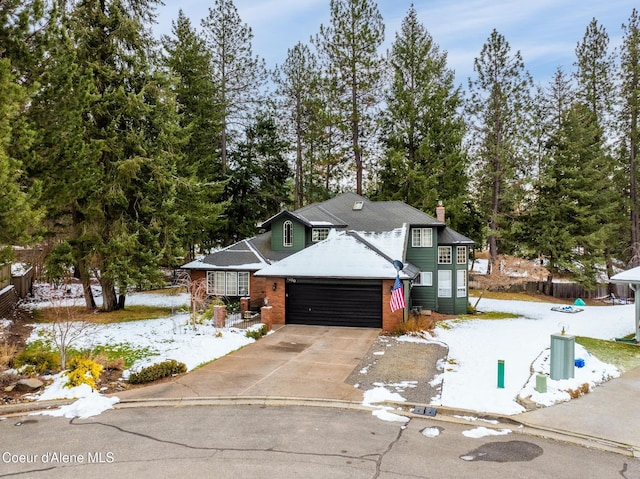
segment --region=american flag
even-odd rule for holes
[[[391,311],[394,312],[400,309],[404,309],[406,305],[404,295],[402,284],[398,275],[396,278],[391,294],[390,305]]]

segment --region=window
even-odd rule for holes
[[[458,270],[457,273],[457,298],[464,297],[467,295],[467,270]]]
[[[250,294],[249,285],[249,272],[238,272],[238,296],[247,296]]]
[[[412,247],[432,247],[432,228],[414,228],[411,230],[412,234]]]
[[[294,246],[293,245],[293,223],[288,220],[283,223],[283,246],[288,247]]]
[[[414,282],[414,285],[423,286],[433,286],[432,276],[433,276],[432,272],[421,272]]]
[[[466,264],[468,260],[467,259],[467,248],[464,246],[458,246],[456,249],[456,260],[457,264]]]
[[[220,296],[244,296],[249,294],[249,282],[250,272],[222,271],[209,271],[207,274],[207,293],[211,295]]]
[[[237,278],[237,272],[228,271],[226,274],[226,296],[237,296],[238,287]]]
[[[329,232],[329,228],[313,228],[312,231],[312,242],[318,242],[327,239]]]
[[[451,282],[452,278],[452,272],[449,270],[440,270],[438,273],[438,297],[448,298],[452,298],[452,286]]]
[[[451,264],[452,262],[452,247],[450,246],[439,246],[438,249],[438,264]]]

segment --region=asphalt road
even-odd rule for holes
[[[432,418],[413,418],[406,426],[378,419],[366,411],[310,407],[210,406],[134,408],[108,411],[94,418],[73,420],[43,416],[7,417],[0,421],[0,478],[186,478],[329,478],[333,479],[386,478],[593,478],[640,479],[640,460],[516,433],[477,439],[466,437],[461,433],[483,424],[478,422],[471,426],[440,421]]]

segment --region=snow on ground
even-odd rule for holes
[[[508,415],[520,413],[525,409],[517,402],[517,396],[530,397],[537,403],[546,405],[569,400],[568,389],[577,389],[586,383],[592,387],[620,373],[613,366],[604,364],[576,344],[576,358],[585,359],[585,368],[575,368],[576,379],[560,381],[547,380],[547,394],[535,392],[535,376],[539,373],[548,375],[550,338],[564,327],[568,334],[607,339],[623,336],[634,330],[634,305],[586,306],[581,313],[569,314],[551,311],[551,303],[483,299],[478,303],[479,310],[515,313],[518,318],[501,320],[452,320],[441,323],[434,332],[434,337],[428,340],[407,336],[398,339],[409,341],[439,341],[449,346],[448,360],[441,363],[443,373],[431,382],[442,382],[442,394],[432,399],[431,404]],[[204,324],[195,330],[187,326],[188,314],[175,314],[169,317],[152,320],[100,325],[78,347],[89,347],[101,344],[127,343],[135,348],[148,348],[155,353],[149,358],[136,362],[133,370],[167,359],[175,359],[185,363],[190,370],[252,342],[242,331],[230,329],[219,330]],[[385,401],[403,402],[402,389],[413,385],[407,382],[391,385],[379,385],[364,393],[363,404],[374,407]],[[175,296],[146,293],[133,293],[127,297],[127,304],[166,305],[177,309],[188,304],[188,295]],[[92,400],[101,407],[106,407],[99,394],[86,395],[77,391],[75,397],[83,397],[84,403],[61,414],[85,414]],[[400,421],[388,406],[373,411],[381,420]],[[505,388],[497,388],[497,360],[505,361]],[[60,395],[59,386],[49,386],[40,398]],[[37,339],[41,325],[37,325],[30,339]]]
[[[585,383],[593,386],[619,374],[616,368],[602,363],[576,344],[576,358],[585,359],[585,368],[575,368],[576,375],[574,379],[559,381],[547,380],[548,392],[544,394],[534,394],[535,376],[530,373],[533,363],[535,372],[549,373],[549,362],[544,360],[550,346],[550,335],[559,333],[563,326],[568,334],[585,336],[602,339],[612,339],[626,335],[634,330],[634,305],[608,306],[586,306],[581,313],[571,314],[550,311],[553,304],[547,303],[482,299],[479,304],[480,310],[506,312],[517,314],[519,318],[500,320],[452,320],[441,323],[435,330],[435,338],[449,345],[449,355],[442,378],[442,395],[432,399],[432,404],[508,415],[523,412],[524,408],[515,400],[519,395],[525,396],[532,395],[532,399],[543,404],[552,404],[569,399],[566,389],[577,389]],[[499,359],[505,362],[504,388],[497,388],[497,367]]]
[[[187,370],[191,370],[202,364],[223,356],[250,343],[255,341],[245,336],[245,331],[237,329],[218,329],[209,324],[198,325],[195,331],[189,323],[189,314],[177,314],[173,316],[145,321],[134,321],[92,326],[90,333],[82,337],[72,345],[76,349],[91,349],[101,345],[119,345],[125,343],[136,349],[145,349],[151,352],[151,356],[135,362],[131,369],[136,371],[149,365],[171,359],[185,363]],[[42,337],[41,332],[49,327],[45,324],[36,324],[28,341],[33,341]],[[124,377],[128,377],[127,370]]]

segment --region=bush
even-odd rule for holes
[[[97,389],[96,381],[98,380],[103,369],[103,366],[90,359],[76,357],[69,361],[69,370],[64,374],[68,378],[65,387],[71,388],[85,384],[89,385],[93,390]]]
[[[176,374],[185,373],[187,368],[185,364],[174,360],[170,360],[152,365],[141,370],[130,374],[129,381],[132,384],[140,384],[149,382],[164,378]]]
[[[0,369],[5,369],[11,365],[17,349],[15,345],[6,342],[2,342],[0,345]]]
[[[424,331],[432,331],[435,325],[435,320],[431,316],[415,315],[407,320],[395,326],[391,332],[393,335],[418,334]]]
[[[246,331],[245,336],[252,339],[257,340],[264,336],[268,333],[268,329],[266,325],[264,324],[258,329],[251,329]]]
[[[36,341],[31,343],[21,352],[15,357],[13,364],[16,369],[28,365],[32,366],[32,370],[36,373],[43,373],[47,371],[59,371],[61,366],[59,354],[47,347],[45,343],[41,341]]]

